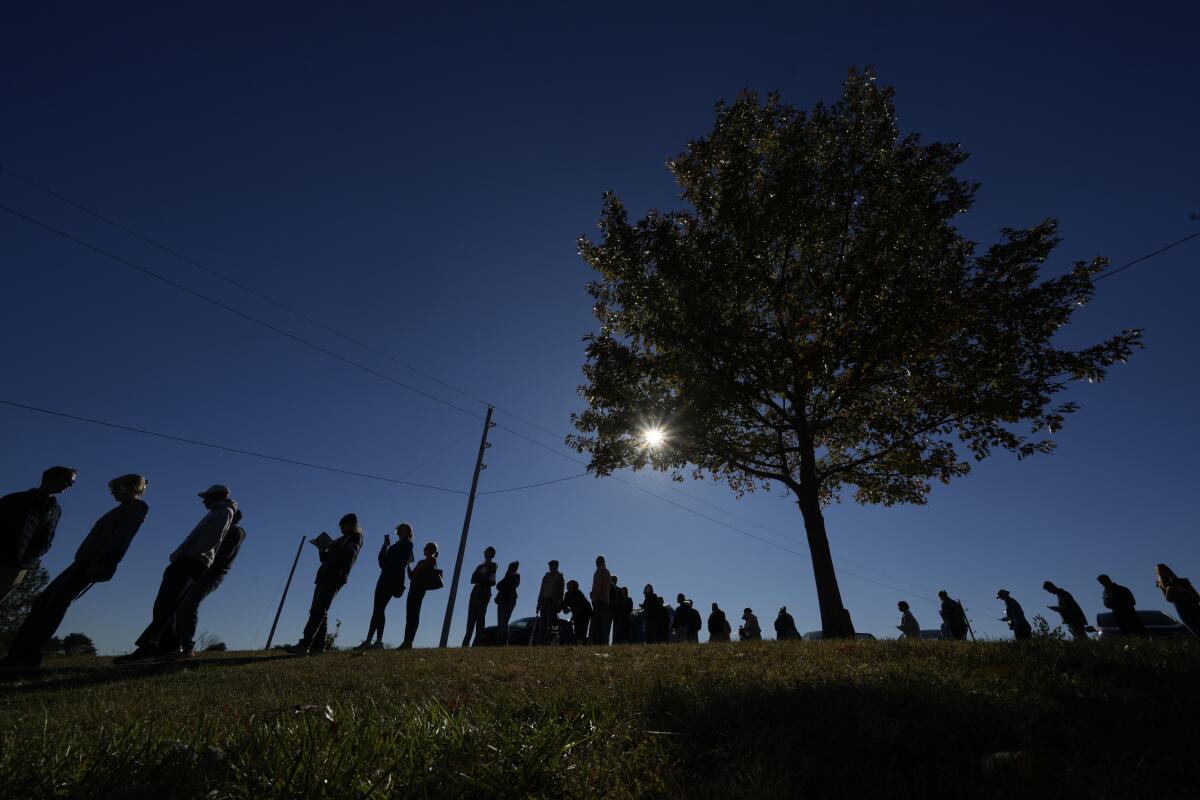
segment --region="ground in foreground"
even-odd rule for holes
[[[38,676],[0,676],[0,795],[24,798],[91,797],[379,797],[409,796],[804,797],[1183,797],[1200,795],[1195,723],[1200,709],[1200,646],[1195,642],[1076,645],[1049,641],[1028,643],[872,642],[771,642],[692,646],[533,648],[347,653],[308,657],[229,653],[168,666],[115,667],[100,659],[63,660]]]

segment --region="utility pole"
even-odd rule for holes
[[[483,430],[469,495],[468,502],[454,569],[439,646],[444,649],[447,645],[462,566],[480,472],[487,467],[483,461],[484,451],[492,445],[487,441],[490,428],[495,424],[492,422],[493,408],[490,404],[487,409]]]
[[[265,648],[268,652],[271,648],[276,629],[288,591],[294,575],[303,546],[306,541],[306,536],[301,536],[300,543],[286,583],[283,592],[277,611],[272,624]]]

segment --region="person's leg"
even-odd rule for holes
[[[2,566],[0,569],[0,602],[7,598],[8,594],[22,582],[27,574],[27,570],[14,566]]]
[[[308,620],[304,629],[300,645],[311,650],[324,650],[328,611],[341,584],[326,580],[320,580],[315,584],[313,598]]]
[[[146,648],[157,648],[160,639],[168,627],[172,628],[171,635],[175,635],[173,629],[176,609],[195,578],[199,577],[204,568],[203,562],[181,561],[170,563],[164,571],[162,581],[153,606],[151,623],[138,638],[135,643],[139,649]]]
[[[547,644],[550,640],[550,628],[554,625],[558,615],[554,609],[546,609],[544,608],[540,615],[539,631],[540,635],[540,643]]]
[[[226,573],[222,571],[209,570],[198,578],[184,597],[175,614],[174,634],[176,641],[170,642],[166,636],[172,632],[169,627],[160,642],[164,650],[181,650],[186,653],[192,652],[196,647],[195,636],[198,625],[198,609],[202,601],[219,587]]]
[[[372,615],[368,632],[363,644],[369,644],[373,637],[382,642],[385,620],[385,612],[386,606],[391,597],[391,591],[383,584],[382,577],[377,583],[375,588]]]
[[[479,645],[483,638],[486,622],[487,611],[491,598],[490,591],[485,594],[482,593],[478,601],[478,608],[475,621],[476,625],[472,646]]]
[[[497,618],[498,619],[497,628],[496,644],[501,646],[508,645],[509,627],[509,623],[515,604],[503,603],[498,605]]]
[[[477,623],[481,615],[477,595],[473,590],[468,599],[468,612],[466,630],[462,644],[463,648],[471,645],[472,636],[477,628]]]
[[[91,582],[86,575],[86,568],[72,563],[43,590],[33,603],[30,612],[16,633],[9,648],[8,661],[31,665],[41,664],[45,647],[60,625],[71,603]]]
[[[402,647],[411,647],[413,641],[418,630],[421,607],[425,590],[412,588],[406,604],[406,627]]]

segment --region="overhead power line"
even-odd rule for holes
[[[291,465],[405,486],[461,495],[468,493],[464,490],[416,482],[293,459],[160,432],[30,405],[0,398],[0,405],[108,428],[152,437]],[[505,493],[547,486],[581,477],[581,475],[573,475],[552,480],[478,493],[491,494]],[[462,441],[461,437],[426,461],[426,463]]]
[[[1121,272],[1135,265],[1145,261],[1195,238],[1200,237],[1200,232],[1197,232],[1177,240],[1154,251],[1134,259],[1118,267],[1105,271],[1093,279],[1094,283],[1112,276]]]

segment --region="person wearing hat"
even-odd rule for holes
[[[131,653],[114,659],[114,663],[127,663],[178,654],[178,647],[171,653],[164,653],[160,647],[160,641],[179,642],[175,628],[177,609],[195,581],[210,567],[238,509],[225,485],[216,484],[197,494],[207,510],[206,514],[169,558],[152,610],[152,621],[135,642],[137,648]]]
[[[1052,582],[1048,580],[1043,583],[1044,590],[1056,596],[1057,604],[1048,607],[1061,615],[1063,623],[1068,627],[1076,641],[1088,641],[1086,616],[1070,592],[1057,586]]]
[[[97,583],[111,580],[134,537],[140,528],[148,512],[148,506],[141,498],[147,487],[147,480],[142,475],[128,474],[113,479],[107,484],[118,505],[100,517],[78,548],[73,561],[41,592],[12,640],[7,657],[0,662],[0,666],[39,667],[47,645],[56,632],[72,602]]]
[[[200,603],[218,588],[227,575],[245,540],[246,533],[241,524],[242,512],[239,508],[235,513],[230,526],[215,553],[213,563],[193,584],[180,603],[176,613],[175,626],[169,626],[159,644],[165,654],[183,657],[191,656],[196,645],[195,636],[198,624],[198,611]]]
[[[299,642],[284,649],[294,654],[323,653],[326,648],[328,611],[336,594],[345,584],[363,544],[363,534],[355,514],[349,513],[339,519],[340,537],[319,548],[321,564],[314,580],[315,587],[308,619]]]
[[[1000,621],[1007,622],[1014,635],[1015,639],[1019,641],[1030,639],[1032,635],[1032,630],[1020,604],[1014,599],[1006,589],[1002,589],[997,592],[996,597],[1004,602],[1006,610],[1005,616]]]
[[[751,608],[748,607],[744,609],[742,617],[744,624],[739,629],[739,641],[761,640],[761,630],[758,619],[753,613]]]

